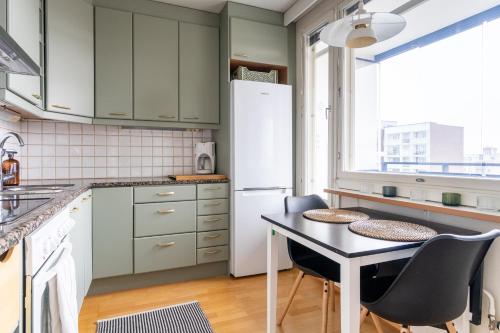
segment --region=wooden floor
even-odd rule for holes
[[[128,314],[195,300],[199,301],[212,326],[216,333],[235,332],[243,333],[248,332],[256,333],[265,332],[266,324],[266,275],[236,279],[227,277],[223,277],[165,285],[89,297],[85,299],[80,315],[79,329],[81,333],[94,333],[96,328],[95,324],[97,320]],[[309,276],[304,278],[287,316],[278,332],[286,333],[305,332],[311,333],[320,332],[322,292],[322,284],[320,280]],[[284,305],[289,291],[296,276],[296,271],[286,271],[279,274],[278,307],[280,312]],[[330,310],[328,333],[339,332],[339,298],[337,293],[336,313]],[[369,317],[362,327],[362,333],[375,333],[375,328]],[[384,333],[398,332],[389,326],[384,326]]]

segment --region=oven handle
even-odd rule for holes
[[[48,266],[56,266],[59,260],[66,252],[70,255],[72,250],[72,245],[69,240],[66,239],[61,243],[57,249],[52,255],[57,259]],[[36,280],[36,286],[44,285],[49,281],[56,275],[56,271],[50,269],[46,271],[41,271],[37,273]]]

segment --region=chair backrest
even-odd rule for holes
[[[285,207],[285,213],[301,213],[313,209],[320,209],[329,208],[328,206],[320,196],[313,194],[315,195],[311,195],[299,197],[288,196],[284,199]]]
[[[467,303],[468,287],[475,274],[480,267],[486,254],[495,238],[500,237],[500,230],[494,230],[484,234],[473,236],[463,236],[444,234],[436,236],[424,243],[403,269],[396,279],[384,294],[370,305],[371,308],[376,307],[376,313],[390,320],[409,325],[422,326],[438,325],[458,318],[465,310]]]
[[[285,211],[287,213],[301,213],[313,209],[322,209],[329,208],[328,206],[320,196],[316,195],[307,195],[309,196],[295,197],[289,196],[284,199]],[[297,264],[296,259],[309,255],[315,252],[314,251],[292,240],[287,239],[288,250],[291,261]]]

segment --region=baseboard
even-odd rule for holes
[[[211,263],[163,271],[146,273],[129,275],[106,278],[98,279],[93,280],[89,290],[88,295],[94,295],[119,291],[124,290],[140,288],[171,283],[201,279],[218,276],[228,276],[228,261]]]

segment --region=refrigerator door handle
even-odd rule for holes
[[[243,191],[257,191],[274,190],[284,190],[287,188],[285,187],[255,187],[251,188],[243,188]]]

